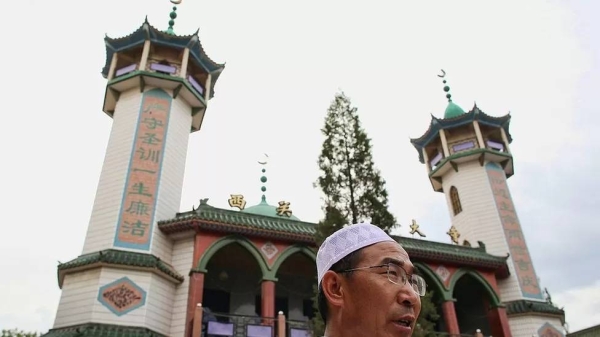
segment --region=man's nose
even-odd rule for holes
[[[406,282],[401,288],[397,295],[397,299],[400,304],[411,307],[415,305],[415,304],[419,299],[418,295],[414,290],[412,286],[409,282]]]

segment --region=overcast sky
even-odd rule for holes
[[[600,57],[598,1],[544,1],[540,0],[491,2],[473,1],[264,1],[182,1],[174,30],[179,34],[191,34],[199,28],[201,41],[210,58],[227,66],[218,83],[201,131],[190,136],[181,210],[190,210],[203,197],[213,206],[226,208],[229,193],[242,193],[251,205],[260,201],[260,167],[256,162],[264,152],[269,153],[267,201],[290,200],[294,214],[305,221],[318,221],[322,214],[319,192],[311,186],[319,174],[316,162],[322,141],[320,130],[328,106],[337,91],[343,90],[357,107],[365,129],[373,141],[375,162],[387,181],[392,211],[402,225],[399,234],[408,235],[410,220],[416,219],[429,239],[446,242],[450,218],[443,195],[434,192],[408,138],[421,136],[429,126],[430,114],[442,116],[447,103],[438,74],[444,68],[454,101],[468,111],[475,103],[489,115],[512,114],[511,132],[516,175],[508,181],[542,286],[548,288],[555,303],[564,308],[572,331],[600,323],[600,274],[597,241],[600,237],[597,213],[600,203],[598,142]],[[43,1],[28,0],[4,4],[1,23],[3,28],[2,69],[4,121],[0,138],[5,156],[0,169],[0,193],[3,216],[0,239],[0,327],[44,331],[52,327],[60,295],[56,273],[57,262],[76,258],[81,252],[112,122],[101,110],[106,80],[99,74],[105,62],[104,33],[116,38],[137,30],[146,15],[153,26],[166,30],[171,4],[166,0]]]

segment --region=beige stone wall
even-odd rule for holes
[[[122,93],[115,109],[112,128],[109,139],[93,207],[83,248],[83,254],[94,252],[106,249],[113,248],[116,226],[118,219],[128,168],[139,110],[142,96],[137,88],[132,90]]]
[[[443,177],[443,188],[446,196],[451,222],[461,234],[460,243],[467,239],[473,245],[477,245],[477,241],[484,241],[488,253],[504,257],[509,251],[505,236],[488,179],[485,167],[480,165],[478,161],[471,162],[461,163],[458,167],[459,171],[449,170]],[[509,279],[499,282],[501,301],[510,301],[522,298],[520,288],[516,279],[512,262],[509,260],[511,275]],[[452,205],[449,193],[451,186],[455,186],[458,190],[463,211],[455,216],[452,210]]]
[[[555,328],[565,336],[566,334],[561,324],[560,320],[555,318],[551,318],[539,315],[528,315],[526,316],[518,316],[509,318],[509,324],[511,332],[513,337],[530,337],[534,336],[536,337],[541,336],[537,333],[547,324],[549,324]]]
[[[170,333],[170,337],[183,337],[185,332],[185,323],[187,310],[189,287],[189,279],[188,275],[190,270],[193,266],[194,242],[194,236],[179,240],[174,243],[173,252],[173,266],[178,273],[185,276],[185,281],[176,288],[173,303]]]

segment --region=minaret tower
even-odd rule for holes
[[[182,313],[176,310],[180,305],[178,298],[187,298],[187,274],[190,270],[177,270],[173,241],[158,230],[157,221],[174,217],[179,210],[189,134],[200,130],[209,100],[213,97],[215,85],[225,65],[216,63],[205,54],[197,33],[185,36],[175,35],[174,28],[177,6],[171,11],[168,29],[163,31],[151,26],[147,20],[135,31],[125,37],[115,38],[106,37],[106,62],[101,73],[107,80],[102,110],[113,119],[113,123],[82,253],[77,259],[58,265],[58,280],[62,293],[53,328],[47,335],[61,334],[65,331],[78,331],[80,336],[93,335],[138,335],[171,336],[182,335],[185,327],[185,299]],[[179,4],[182,0],[172,0],[172,4]]]
[[[490,254],[501,256],[510,255],[508,261],[510,276],[498,282],[502,301],[507,307],[510,328],[514,337],[519,336],[531,337],[548,323],[562,332],[562,325],[559,319],[553,319],[531,310],[528,314],[511,315],[511,307],[522,304],[528,306],[537,303],[545,304],[545,299],[540,286],[512,198],[506,180],[514,174],[513,159],[509,145],[512,141],[509,128],[511,118],[510,114],[499,117],[493,117],[483,112],[476,105],[467,113],[452,101],[443,69],[442,71],[444,89],[448,103],[443,119],[432,116],[429,128],[422,136],[410,141],[418,151],[420,162],[425,164],[430,181],[435,192],[443,193],[446,197],[452,224],[458,231],[461,239],[474,243],[479,241],[484,243],[487,250]]]

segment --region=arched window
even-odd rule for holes
[[[454,214],[455,215],[460,214],[458,213],[462,212],[462,208],[457,188],[453,185],[450,189],[450,197]]]

